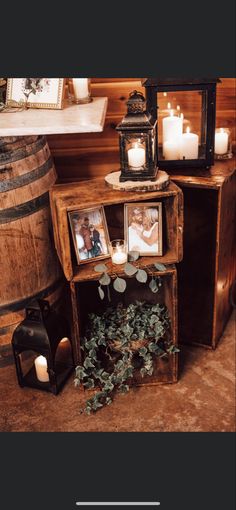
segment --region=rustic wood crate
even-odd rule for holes
[[[64,271],[66,278],[70,281],[77,278],[81,270],[85,274],[89,275],[90,271],[82,264],[78,266],[75,255],[74,247],[71,237],[68,216],[69,211],[84,209],[100,205],[104,205],[110,239],[124,238],[124,203],[156,201],[162,202],[163,229],[163,256],[159,257],[155,257],[156,261],[166,264],[172,264],[178,262],[182,259],[183,215],[183,197],[182,192],[172,181],[165,191],[145,192],[120,192],[108,188],[103,179],[93,179],[77,183],[63,184],[55,185],[50,191],[50,199],[54,230],[54,234],[56,249]],[[88,267],[93,267],[96,263],[91,262]]]
[[[184,255],[183,260],[178,266],[179,288],[179,338],[181,342],[195,344],[215,349],[232,310],[233,300],[233,292],[235,288],[236,265],[236,162],[233,158],[232,160],[218,162],[208,171],[191,170],[192,176],[178,174],[170,177],[182,188],[184,195]]]
[[[178,342],[177,337],[177,273],[174,265],[167,266],[165,271],[161,272],[156,270],[151,261],[151,257],[143,258],[143,265],[148,266],[148,272],[161,277],[162,281],[162,286],[157,294],[152,293],[147,284],[140,283],[134,278],[125,276],[123,266],[113,266],[110,263],[108,272],[112,278],[115,269],[116,274],[125,278],[127,282],[127,287],[124,294],[120,294],[114,291],[111,285],[111,304],[106,297],[103,302],[100,299],[97,291],[99,275],[95,273],[90,264],[85,265],[77,275],[70,283],[73,317],[73,336],[76,362],[80,363],[82,359],[82,355],[80,347],[80,338],[84,335],[89,313],[98,313],[103,311],[107,307],[121,302],[126,306],[136,301],[134,300],[145,301],[154,304],[158,303],[165,304],[168,310],[171,324],[170,327],[170,337],[172,342],[176,347]],[[134,377],[134,384],[139,385],[146,384],[150,385],[162,383],[173,383],[177,381],[178,369],[178,354],[176,353],[162,359],[156,359],[153,375],[142,379],[139,374]],[[140,261],[135,263],[140,265]]]

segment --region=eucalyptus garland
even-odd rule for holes
[[[114,274],[113,282],[108,273],[108,267],[103,263],[99,263],[94,268],[95,272],[102,273],[98,281],[98,292],[101,300],[103,300],[105,296],[105,288],[107,288],[107,297],[110,302],[110,287],[111,281],[115,291],[119,293],[124,293],[126,289],[127,284],[125,279]],[[144,267],[139,267],[139,264],[135,265],[131,262],[136,262],[139,258],[140,254],[136,251],[132,251],[128,253],[128,258],[129,262],[124,265],[124,273],[129,277],[135,277],[138,282],[145,284],[147,283],[150,272],[150,268]],[[161,278],[155,275],[151,271],[151,279],[149,283],[149,287],[152,292],[156,294],[161,286]],[[162,272],[166,270],[166,266],[161,263],[154,263],[153,265],[158,271]]]
[[[84,411],[88,414],[96,411],[105,405],[111,405],[115,391],[127,393],[136,371],[140,373],[142,377],[153,375],[155,357],[167,357],[179,351],[171,342],[169,332],[170,320],[167,308],[163,305],[136,301],[127,307],[120,303],[115,307],[109,307],[101,314],[90,314],[86,334],[82,340],[83,364],[76,367],[75,386],[82,386],[87,389],[98,389],[94,396],[88,399]]]

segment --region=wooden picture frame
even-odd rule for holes
[[[7,84],[6,101],[6,105],[14,107],[21,107],[25,105],[30,108],[55,109],[63,109],[63,104],[65,92],[65,78],[8,78]]]
[[[76,257],[78,265],[111,257],[109,247],[110,242],[104,208],[102,205],[83,209],[74,209],[68,212],[69,221],[73,240]]]
[[[162,202],[140,202],[138,203],[124,203],[124,236],[127,243],[128,252],[133,251],[138,251],[141,256],[163,256],[162,226]],[[131,225],[131,216],[136,218],[137,223],[133,222]],[[150,244],[152,238],[156,238],[157,239]],[[145,212],[145,221],[144,218],[144,210]]]

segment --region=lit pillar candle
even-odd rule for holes
[[[41,382],[49,382],[49,377],[47,369],[48,367],[46,358],[43,356],[41,355],[37,357],[34,362],[35,366],[37,379]]]
[[[183,127],[183,120],[181,117],[175,116],[173,110],[171,110],[169,116],[163,118],[162,122],[163,136],[163,146],[165,141],[170,141],[178,143],[179,143],[182,135]]]
[[[186,132],[186,133],[183,134],[181,139],[180,148],[180,159],[197,159],[198,157],[198,148],[199,136],[196,134],[190,132],[190,128],[188,126]]]
[[[133,147],[128,150],[128,162],[129,166],[135,168],[139,168],[145,165],[145,148],[141,147],[140,147],[138,143],[135,143]]]
[[[163,153],[166,160],[178,160],[180,156],[180,152],[179,143],[178,143],[174,141],[165,141],[163,145]]]
[[[215,154],[222,155],[227,153],[228,147],[228,133],[223,130],[225,129],[221,128],[220,127],[220,132],[216,132],[215,135]]]
[[[84,99],[88,97],[89,93],[88,78],[73,78],[73,80],[74,94],[76,99]]]

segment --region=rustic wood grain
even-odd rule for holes
[[[182,342],[195,344],[214,349],[217,345],[232,310],[232,303],[231,294],[236,276],[236,269],[235,265],[236,257],[236,163],[234,159],[218,163],[208,172],[207,177],[202,177],[200,170],[195,176],[177,175],[172,175],[172,179],[182,188],[184,196],[184,256],[182,261],[178,266],[179,290],[179,337]]]
[[[133,278],[126,277],[121,267],[119,274],[126,278],[127,282],[127,288],[124,294],[120,295],[111,288],[112,304],[114,305],[121,301],[126,306],[138,299],[140,300],[140,290],[142,293],[142,299],[154,304],[155,303],[165,304],[168,310],[170,318],[170,338],[174,345],[178,346],[177,325],[177,274],[175,266],[173,265],[167,267],[165,271],[160,273],[153,268],[153,273],[158,276],[162,276],[162,286],[157,294],[153,294],[149,289],[147,285],[140,284]],[[82,358],[80,339],[85,333],[86,326],[89,312],[99,313],[110,304],[106,298],[102,303],[99,297],[97,290],[97,283],[93,278],[88,280],[86,279],[79,282],[71,282],[70,286],[73,297],[73,308],[74,320],[73,324],[74,328],[74,338],[76,339],[77,359],[78,364]],[[178,377],[178,354],[170,355],[166,360],[156,359],[153,375],[143,379],[136,373],[133,383],[136,385],[153,385],[176,382]]]
[[[151,191],[157,191],[165,189],[169,183],[169,176],[166,172],[159,170],[155,181],[148,180],[144,181],[130,181],[120,182],[119,177],[120,179],[121,171],[109,173],[105,178],[106,184],[112,189],[120,191],[138,191],[142,192]]]
[[[0,344],[4,345],[10,342],[13,330],[23,317],[25,306],[32,296],[42,294],[52,302],[58,301],[62,286],[60,282],[62,276],[54,246],[49,204],[48,190],[56,179],[55,169],[46,140],[42,137],[34,140],[21,139],[16,142],[8,140],[1,140],[0,169],[0,285],[1,292],[0,307]]]
[[[119,170],[119,158],[118,137],[115,127],[120,121],[126,111],[126,107],[125,103],[128,98],[130,92],[135,89],[142,90],[141,83],[141,78],[132,79],[98,78],[92,80],[92,94],[94,97],[103,96],[108,96],[108,108],[103,134],[79,135],[69,135],[58,137],[50,136],[49,143],[51,149],[54,156],[59,179],[64,180],[68,180],[83,179],[87,177],[94,177],[103,176],[112,171]],[[230,127],[232,130],[232,138],[235,143],[236,137],[235,115],[236,95],[236,82],[235,78],[221,78],[222,82],[217,85],[217,105],[216,127]],[[193,124],[196,117],[196,112],[188,110],[188,106],[184,102],[185,98],[183,96],[182,101],[182,108],[188,111],[188,118]]]
[[[177,262],[182,259],[183,213],[183,203],[182,194],[177,186],[171,181],[168,187],[165,191],[146,192],[128,192],[112,190],[105,184],[104,179],[95,179],[76,183],[54,185],[50,191],[50,199],[52,212],[54,223],[54,237],[56,247],[66,278],[71,281],[76,274],[86,266],[82,264],[77,265],[73,245],[71,241],[70,230],[68,219],[68,211],[85,209],[89,207],[104,206],[107,220],[108,228],[111,240],[117,238],[124,238],[124,222],[123,217],[124,203],[128,203],[144,201],[161,201],[163,209],[163,256],[158,257],[159,262],[166,264],[171,264]]]

